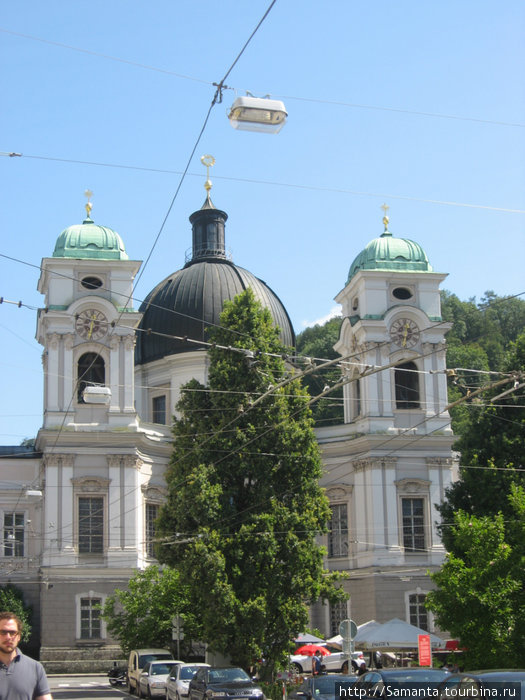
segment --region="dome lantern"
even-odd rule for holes
[[[144,332],[138,334],[136,349],[136,365],[142,365],[165,357],[206,348],[198,342],[207,343],[209,329],[219,323],[225,300],[233,300],[249,286],[263,307],[269,310],[275,326],[279,328],[282,344],[288,347],[295,347],[295,336],[290,319],[282,303],[275,293],[260,279],[247,270],[234,264],[225,252],[225,223],[228,217],[224,211],[215,208],[210,197],[211,182],[208,177],[205,186],[207,195],[203,206],[189,217],[192,227],[193,244],[191,257],[183,267],[158,284],[148,295],[139,310],[144,314],[139,328]],[[201,160],[208,169],[214,162],[212,156],[204,156]]]

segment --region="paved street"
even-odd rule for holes
[[[54,700],[80,700],[93,698],[99,700],[115,700],[118,698],[130,698],[124,686],[115,688],[110,686],[107,675],[63,676],[55,676],[51,675],[47,677],[50,683],[52,695]]]

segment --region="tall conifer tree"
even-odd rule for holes
[[[329,503],[319,483],[322,472],[320,456],[312,425],[309,397],[297,378],[283,384],[291,369],[285,365],[286,349],[282,347],[268,311],[262,308],[249,289],[231,302],[226,302],[219,327],[211,332],[214,345],[209,351],[209,379],[207,387],[192,379],[183,389],[173,430],[174,442],[173,456],[167,473],[168,499],[159,516],[159,560],[179,569],[186,580],[191,581],[190,608],[199,620],[199,630],[194,630],[209,647],[229,657],[232,662],[247,667],[263,657],[268,671],[288,654],[290,640],[308,625],[307,604],[319,599],[336,600],[346,595],[336,585],[337,575],[323,570],[323,550],[316,542],[316,535],[325,531],[330,515]]]

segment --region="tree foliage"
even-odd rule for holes
[[[339,339],[342,317],[334,317],[322,325],[317,324],[306,329],[297,336],[296,347],[298,355],[325,360],[331,360],[339,357],[333,347]],[[327,396],[314,403],[312,407],[313,416],[316,426],[322,426],[342,423],[344,419],[343,400],[343,388],[339,387]],[[341,370],[336,367],[330,367],[308,375],[304,379],[303,383],[312,397],[319,395],[327,384],[331,386],[341,379]]]
[[[512,483],[508,495],[508,518],[502,514],[474,516],[461,511],[454,515],[454,521],[448,532],[453,545],[442,568],[431,576],[438,588],[427,595],[427,606],[435,613],[438,624],[460,640],[461,646],[466,648],[464,663],[467,668],[520,668],[525,656],[525,572],[525,489]]]
[[[468,405],[468,414],[456,444],[460,452],[460,478],[447,491],[445,500],[438,508],[442,519],[440,529],[447,550],[451,551],[455,541],[449,536],[449,524],[453,522],[454,513],[459,510],[475,515],[510,514],[508,497],[512,483],[525,484],[523,441],[525,434],[525,415],[522,407],[525,400],[525,390],[521,388],[493,402],[489,400],[502,393],[502,387],[485,393],[481,402]],[[511,377],[513,372],[517,382],[525,382],[525,333],[514,343],[510,343],[505,352],[507,364],[502,367]],[[512,388],[514,379],[503,388]]]
[[[525,434],[524,390],[518,386],[525,380],[525,304],[522,300],[500,298],[488,291],[481,303],[461,302],[453,295],[444,294],[442,315],[455,323],[447,338],[447,364],[456,370],[449,397],[454,399],[505,375],[509,380],[502,386],[486,391],[473,401],[468,400],[452,413],[454,431],[458,437],[455,447],[460,453],[460,477],[446,492],[444,502],[437,506],[441,517],[439,527],[448,555],[440,571],[431,575],[438,588],[428,596],[427,605],[435,612],[438,624],[460,639],[461,644],[467,648],[466,663],[469,667],[509,667],[521,665],[524,651],[525,607],[525,549],[524,545],[525,485],[523,438]],[[478,370],[499,373],[491,376],[467,370]]]
[[[441,291],[441,307],[443,319],[454,323],[447,335],[447,367],[457,369],[457,375],[451,378],[449,384],[449,398],[452,402],[466,395],[468,391],[477,388],[480,383],[480,375],[475,371],[502,371],[509,363],[508,354],[512,344],[525,329],[525,301],[518,298],[499,297],[492,291],[487,291],[479,303],[473,298],[461,302],[457,296],[447,291]],[[463,403],[451,410],[452,427],[456,435],[460,435],[469,430],[469,404]]]
[[[123,652],[127,655],[131,649],[149,647],[170,648],[172,641],[172,618],[182,612],[190,621],[189,627],[191,627],[191,614],[186,605],[188,584],[182,584],[179,572],[168,567],[161,569],[157,566],[151,566],[143,571],[139,571],[130,579],[127,590],[116,589],[113,595],[106,599],[102,614],[107,623],[108,629],[114,638],[118,639]],[[184,644],[189,645],[186,638]]]
[[[26,642],[30,639],[31,629],[32,608],[24,603],[24,599],[23,592],[11,583],[4,586],[0,586],[0,611],[11,612],[17,615],[23,624],[23,631],[21,637],[21,641]]]
[[[291,639],[308,625],[307,605],[320,598],[336,599],[345,595],[335,584],[338,577],[323,570],[323,550],[316,544],[315,535],[325,530],[330,516],[328,501],[318,483],[322,472],[318,447],[313,433],[309,397],[296,378],[279,387],[290,371],[282,358],[285,353],[269,315],[248,290],[231,302],[227,302],[221,317],[221,327],[212,330],[208,387],[192,379],[183,389],[173,430],[174,451],[167,473],[168,499],[160,514],[158,559],[180,571],[182,580],[190,582],[189,605],[195,616],[195,630],[211,649],[230,657],[232,662],[246,667],[264,657],[269,671],[288,654]]]

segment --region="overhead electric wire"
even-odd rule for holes
[[[377,198],[419,202],[445,206],[449,206],[494,211],[504,213],[521,214],[525,213],[525,209],[517,209],[513,208],[448,200],[442,200],[399,194],[365,191],[339,187],[322,187],[318,186],[250,178],[230,177],[214,175],[214,179],[228,181],[290,188],[310,191],[331,192],[348,195],[372,197]],[[180,171],[132,166],[81,160],[58,158],[46,156],[28,155],[21,153],[5,153],[2,155],[11,156],[15,155],[26,158],[103,167],[107,167],[172,174],[180,174]],[[186,173],[196,177],[202,177],[197,174]]]
[[[160,227],[154,239],[153,243],[136,279],[135,286],[139,283],[156,247],[181,188],[194,155],[207,125],[213,108],[222,98],[221,90],[226,78],[234,67],[273,6],[277,0],[273,0],[263,17],[244,45],[218,86],[202,125],[176,189]],[[74,397],[74,392],[68,407],[64,414],[64,418],[56,436],[55,442],[49,451],[52,453],[56,447],[63,431],[71,403]],[[132,298],[132,292],[128,297],[120,312],[117,322],[117,324]],[[83,371],[86,376],[96,360],[96,356],[93,357],[92,364]],[[80,385],[83,377],[77,377],[76,387]]]
[[[168,338],[183,340],[204,346],[214,344],[203,341],[189,338],[186,336],[178,336],[171,334],[166,334],[148,329],[138,328],[138,332],[157,335]],[[162,305],[149,302],[148,308],[155,308],[161,310],[192,320],[202,322],[204,319],[200,317],[196,317]],[[491,301],[480,310],[482,311],[495,305],[525,295],[525,290],[524,292],[508,295]],[[0,253],[0,257],[42,271],[42,266],[17,258]],[[113,291],[109,288],[101,287],[99,291],[111,292],[116,296],[124,297],[129,302],[132,298],[134,303],[143,303],[146,301],[137,297],[118,293]],[[320,358],[292,353],[295,361],[296,359],[326,362],[327,358]],[[478,370],[466,368],[449,368],[457,371],[484,372],[490,375],[491,371]],[[76,281],[76,277],[62,273],[54,272],[55,275],[69,280]],[[228,329],[233,333],[239,336],[251,337],[247,334],[237,330]],[[211,321],[206,321],[207,325],[211,327],[224,328],[220,325]],[[427,330],[438,326],[447,321],[443,320],[427,327]],[[37,307],[32,307],[21,302],[16,302],[16,304],[31,309],[37,309]],[[122,314],[120,314],[117,320],[111,326],[116,327]],[[248,349],[238,349],[242,352],[248,352]],[[337,358],[340,362],[343,358]],[[43,311],[48,310],[44,307]],[[391,341],[384,341],[387,343]]]
[[[387,106],[362,104],[348,101],[291,95],[276,94],[266,89],[262,92],[282,99],[345,107],[357,109],[393,112],[403,114],[443,119],[464,121],[490,125],[524,128],[524,123],[465,116],[418,110],[411,110]],[[84,48],[31,35],[0,27],[0,32],[21,38],[45,44],[128,65],[133,67],[156,72],[181,79],[195,82],[210,86],[218,84],[212,81],[158,67]],[[239,92],[247,89],[229,86],[229,89]],[[274,4],[274,0],[259,24],[260,25]]]

